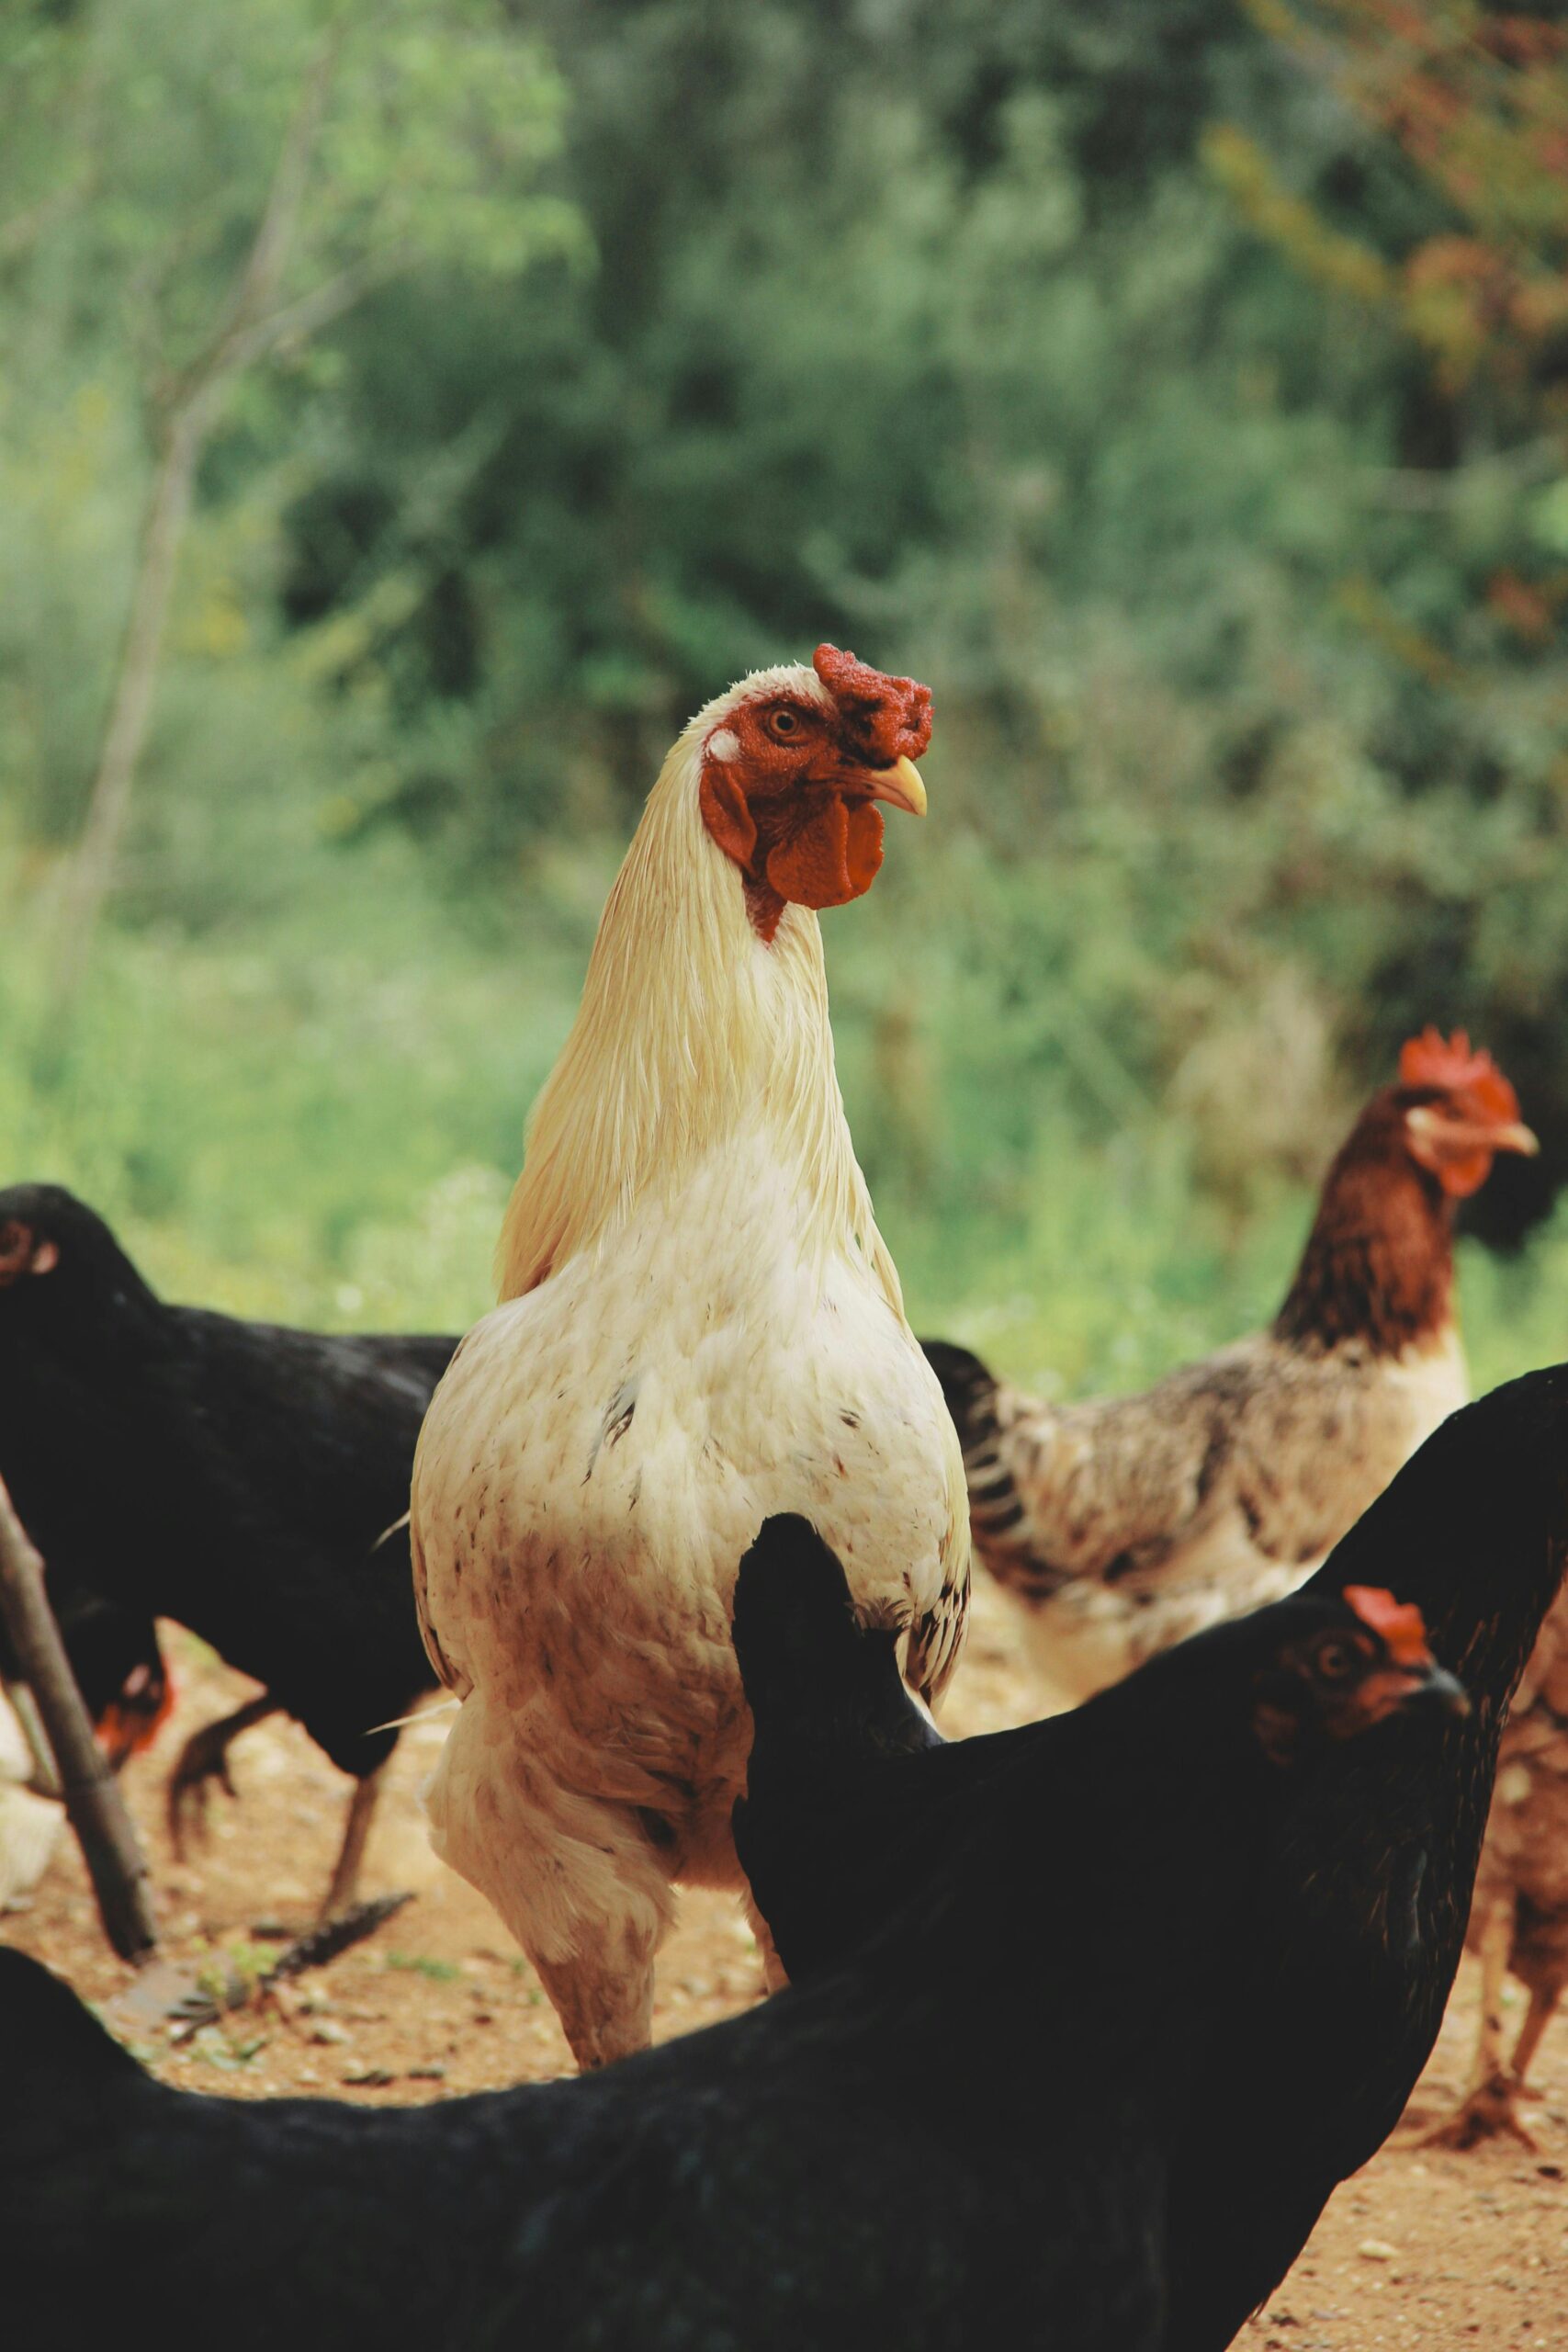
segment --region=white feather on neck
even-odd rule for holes
[[[790,667],[756,673],[698,713],[670,752],[601,918],[577,1020],[530,1118],[525,1164],[506,1213],[496,1260],[501,1299],[529,1292],[580,1250],[606,1240],[635,1211],[677,1198],[700,1166],[765,1132],[792,1216],[791,1248],[824,1262],[831,1253],[856,1261],[902,1320],[900,1288],[853,1151],[836,1077],[820,929],[813,910],[789,904],[770,946],[752,929],[739,871],[706,833],[698,801],[703,744],[739,701],[786,686],[825,699],[813,671]]]

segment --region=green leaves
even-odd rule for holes
[[[89,17],[57,27],[40,7],[0,39],[0,62],[9,64],[0,136],[0,253],[7,214],[31,265],[62,276],[48,290],[56,311],[102,299],[155,397],[236,323],[251,331],[254,355],[300,343],[350,300],[397,271],[434,263],[491,278],[513,277],[542,254],[583,254],[581,222],[560,196],[538,192],[539,174],[559,152],[566,92],[543,47],[497,0],[236,0],[220,9],[191,9],[181,0],[107,0]]]
[[[566,91],[539,41],[521,35],[504,10],[483,0],[400,0],[390,7],[340,11],[344,48],[320,141],[320,195],[323,240],[408,262],[438,261],[484,276],[513,276],[543,252],[585,253],[581,220],[563,199],[533,194],[538,172],[559,153]]]

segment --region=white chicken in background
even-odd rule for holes
[[[882,862],[881,802],[923,814],[926,793],[913,763],[931,735],[929,691],[822,646],[813,664],[755,673],[697,714],[669,755],[604,912],[575,1027],[536,1105],[498,1259],[503,1304],[469,1334],[433,1400],[415,1459],[412,1527],[416,1591],[432,1663],[463,1702],[427,1798],[436,1851],[491,1901],[533,1961],[582,2067],[641,2048],[650,2036],[655,1952],[671,1919],[673,1882],[744,1888],[729,1826],[751,1736],[728,1626],[739,1558],[771,1513],[802,1512],[840,1557],[865,1622],[907,1628],[907,1679],[933,1702],[957,1661],[969,1591],[964,1465],[940,1389],[914,1339],[852,1146],[837,1082],[818,910],[862,895]]]

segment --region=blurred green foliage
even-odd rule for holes
[[[1481,1196],[1495,1234],[1517,1238],[1568,1168],[1568,680],[1558,587],[1567,552],[1562,345],[1539,337],[1525,378],[1442,369],[1389,288],[1457,220],[1454,197],[1288,28],[1220,0],[254,0],[218,13],[178,0],[32,0],[0,28],[0,1126],[10,1172],[63,1175],[118,1217],[168,1288],[303,1318],[458,1324],[478,1312],[525,1110],[569,1023],[603,889],[671,734],[727,678],[830,637],[935,687],[930,826],[893,828],[876,890],[828,922],[841,1068],[856,1135],[916,1310],[1069,1387],[1138,1381],[1257,1319],[1281,1289],[1326,1152],[1410,1027],[1463,1022],[1504,1060],[1551,1149]],[[282,344],[231,390],[207,449],[111,926],[68,1037],[54,1036],[41,971],[125,614],[158,384],[187,360],[243,252],[307,61],[330,33],[355,64],[334,101],[296,266],[301,295],[356,254],[395,249],[400,267],[311,340]],[[1476,1370],[1488,1379],[1563,1351],[1568,1230],[1560,1220],[1514,1263],[1466,1253]]]

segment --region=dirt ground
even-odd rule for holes
[[[1251,2352],[1522,2351],[1568,2348],[1568,2022],[1561,2015],[1548,2033],[1534,2073],[1542,2096],[1529,2110],[1538,2153],[1499,2143],[1465,2156],[1421,2149],[1418,2133],[1456,2101],[1469,2066],[1476,1984],[1467,1962],[1433,2061],[1400,2131],[1368,2168],[1341,2190],[1282,2290],[1238,2341]],[[570,2072],[567,2050],[540,1987],[487,1905],[433,1859],[415,1796],[445,1735],[438,1713],[404,1732],[371,1838],[362,1893],[412,1889],[415,1899],[359,1948],[177,2046],[154,2029],[131,2045],[169,2081],[240,2097],[305,2091],[376,2104],[416,2101]],[[295,1724],[271,1719],[243,1736],[231,1753],[239,1803],[215,1796],[205,1849],[176,1864],[162,1818],[164,1779],[185,1736],[241,1702],[254,1689],[176,1628],[164,1629],[180,1689],[177,1710],[151,1751],[128,1767],[123,1784],[152,1863],[164,1957],[195,1965],[307,1926],[330,1872],[350,1787]],[[656,2032],[662,2039],[725,2017],[756,1998],[761,1979],[752,1939],[732,1900],[692,1894],[661,1962]],[[102,2003],[133,1980],[105,1946],[81,1860],[67,1838],[28,1907],[0,1918],[0,1938],[47,1961],[89,1999]],[[943,1720],[954,1736],[1030,1719],[1042,1711],[1003,1600],[981,1591],[969,1650]]]

